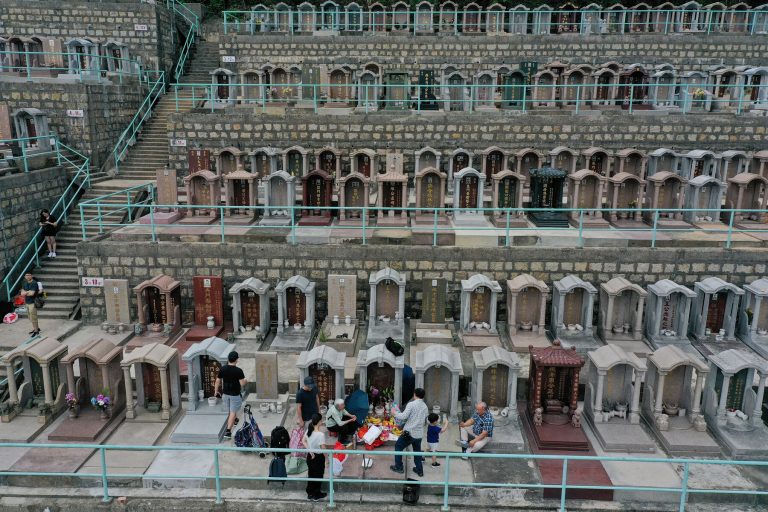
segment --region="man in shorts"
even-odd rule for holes
[[[232,437],[232,429],[236,423],[237,414],[242,406],[242,389],[248,382],[244,375],[243,370],[236,365],[240,357],[236,351],[233,351],[228,354],[228,363],[220,368],[219,375],[215,382],[215,395],[222,398],[224,406],[229,413],[227,421],[227,426],[224,437],[228,439]]]

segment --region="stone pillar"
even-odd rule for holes
[[[697,374],[695,386],[691,411],[691,417],[694,417],[700,413],[700,407],[702,394],[703,380],[704,382],[703,376],[701,372],[697,371]]]
[[[516,326],[518,322],[517,315],[517,293],[511,293],[507,303],[507,323],[509,327],[509,332],[515,335],[517,330]]]
[[[132,381],[130,373],[130,367],[123,367],[124,380],[124,384],[126,393],[126,419],[134,419],[135,417],[133,395]]]
[[[9,393],[9,402],[13,404],[19,403],[18,390],[15,378],[14,366],[10,361],[6,366],[6,371]]]
[[[752,336],[755,336],[758,326],[759,313],[761,308],[762,296],[758,295],[755,295],[755,302],[753,316],[751,325],[749,327]]]
[[[168,367],[159,368],[160,373],[161,389],[162,403],[161,420],[170,420],[170,391],[168,383]]]
[[[491,333],[496,333],[497,331],[496,323],[497,313],[497,304],[498,300],[497,296],[497,292],[491,290],[491,295],[490,314],[489,318],[490,330]]]
[[[750,418],[750,423],[756,427],[762,424],[762,406],[766,383],[767,377],[761,374],[759,378],[757,396],[755,404],[755,408]]]
[[[76,392],[75,382],[74,375],[74,371],[73,367],[76,361],[76,360],[66,366],[66,370],[67,384],[69,392],[75,394]],[[11,378],[7,379],[10,383]]]
[[[144,303],[144,289],[136,293],[137,307],[138,323],[143,325],[147,324],[147,320],[145,316]]]
[[[639,423],[639,413],[640,409],[639,405],[640,397],[640,392],[643,379],[645,375],[645,372],[637,372],[635,377],[635,381],[633,385],[632,394],[631,404],[629,414],[630,423],[636,424]]]
[[[367,365],[365,366],[360,367],[359,372],[359,388],[362,390],[367,392]]]
[[[580,189],[581,181],[574,181],[573,184],[574,189],[573,194],[573,204],[570,205],[571,208],[579,208],[579,201]],[[575,220],[579,219],[580,215],[578,211],[571,211],[571,218]]]
[[[634,325],[633,338],[639,340],[642,336],[642,321],[644,309],[645,297],[643,296],[639,296],[638,308],[637,308]]]
[[[513,368],[509,368],[508,371],[509,379],[508,398],[507,402],[510,409],[511,409],[510,414],[517,415],[517,397],[516,399],[518,381],[517,383],[518,376],[518,372],[511,369]]]
[[[398,307],[398,311],[400,312],[400,322],[404,323],[405,303],[405,284],[404,282],[399,285]]]
[[[393,401],[398,402],[402,397],[402,380],[403,368],[394,368],[395,376],[394,396]],[[422,378],[423,380],[423,373]],[[423,381],[422,384],[423,387]]]
[[[306,299],[305,306],[305,316],[306,320],[305,323],[308,323],[310,328],[314,325],[315,303],[315,295],[311,293],[306,292],[305,295]]]
[[[617,183],[613,183],[612,189],[613,195],[612,199],[611,204],[613,208],[619,207],[618,201],[619,189],[620,185]],[[610,219],[613,223],[617,221],[617,212],[613,210],[610,214]],[[623,157],[620,163],[621,167],[623,167]]]
[[[452,416],[456,415],[458,411],[458,397],[459,381],[459,377],[458,373],[452,373],[451,384],[450,414]]]
[[[540,290],[540,294],[541,300],[539,314],[539,334],[543,333],[545,330],[546,303],[547,293]],[[556,328],[557,327],[553,326],[554,331],[556,332]]]
[[[377,325],[376,304],[376,294],[377,284],[370,284],[369,311],[369,325]]]
[[[571,396],[570,409],[569,411],[571,415],[577,410],[578,404],[578,399],[579,377],[579,369],[573,369],[573,380]]]
[[[42,370],[43,376],[44,393],[45,399],[45,403],[52,406],[54,402],[53,390],[52,387],[50,371],[49,363],[44,363],[40,365]]]
[[[602,327],[604,330],[607,336],[611,331],[613,323],[613,312],[615,304],[616,296],[611,293],[608,297],[608,301],[606,315],[603,321]]]
[[[336,369],[335,382],[335,387],[336,397],[344,397],[344,369]],[[299,382],[303,383],[303,379]]]
[[[717,416],[724,418],[726,413],[726,405],[731,375],[723,373],[723,380],[719,403],[717,409]]]
[[[276,290],[277,294],[277,303],[278,319],[277,332],[281,334],[284,330],[285,312],[285,289],[281,290]]]
[[[401,204],[402,208],[400,212],[400,216],[402,220],[407,220],[407,211],[405,208],[409,207],[408,206],[407,181],[402,181],[402,200]]]
[[[586,290],[582,291],[587,294],[586,316],[587,317],[583,319],[584,323],[584,332],[592,332],[593,323],[592,325],[594,302],[594,295]]]
[[[596,416],[598,414],[602,411],[602,400],[604,384],[605,376],[605,372],[599,371],[598,374],[597,387],[595,393],[593,406],[593,410]]]
[[[657,416],[662,413],[663,407],[663,394],[666,374],[660,373],[659,372],[658,377],[655,401],[654,408],[654,415]]]

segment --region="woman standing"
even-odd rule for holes
[[[310,451],[307,458],[308,470],[308,478],[322,478],[324,473],[326,456],[323,454],[313,452],[325,448],[325,434],[319,430],[322,424],[322,418],[320,414],[314,413],[310,419],[307,431],[303,438],[303,444],[306,449]],[[308,500],[317,501],[324,499],[328,494],[321,492],[321,481],[308,481],[306,489]]]
[[[56,242],[55,237],[57,230],[58,221],[50,213],[48,209],[43,209],[40,214],[40,218],[39,223],[41,227],[43,236],[44,236],[49,252],[47,256],[50,258],[56,258]]]

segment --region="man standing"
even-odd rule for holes
[[[311,419],[314,414],[319,413],[320,403],[319,398],[319,394],[312,377],[308,376],[303,381],[303,387],[296,393],[297,413],[297,422],[299,426],[304,427],[305,423]]]
[[[395,451],[402,452],[406,446],[411,445],[414,452],[421,452],[421,442],[424,435],[425,425],[428,414],[428,407],[424,402],[425,392],[423,388],[416,388],[412,399],[401,413],[395,413],[395,419],[398,424],[403,424],[402,433],[398,439],[395,446]],[[401,454],[395,455],[395,464],[390,466],[391,470],[397,473],[404,473],[404,469]],[[422,456],[414,456],[414,471],[419,477],[423,477]]]
[[[29,334],[35,336],[40,334],[37,309],[35,303],[35,299],[40,292],[38,283],[30,272],[24,274],[24,281],[19,293],[24,299],[28,317],[32,325],[33,329]]]
[[[227,426],[224,437],[227,438],[232,438],[232,429],[236,422],[238,412],[242,405],[242,389],[248,382],[244,375],[243,370],[237,366],[239,355],[235,350],[228,354],[228,363],[222,367],[216,380],[214,390],[217,397],[222,397],[224,405],[228,412]]]
[[[475,411],[472,416],[468,421],[459,423],[460,429],[460,441],[456,441],[462,449],[462,453],[471,453],[478,452],[490,442],[492,438],[494,427],[494,420],[492,415],[488,410],[486,403],[481,401],[476,404]],[[469,427],[473,427],[471,433]]]
[[[335,400],[334,406],[328,409],[326,420],[326,427],[329,432],[334,432],[338,434],[338,439],[342,444],[347,445],[349,441],[349,436],[353,434],[357,428],[356,416],[348,412],[345,408],[345,403],[344,399],[340,398]]]

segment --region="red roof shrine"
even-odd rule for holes
[[[575,347],[571,347],[571,349],[565,349],[560,345],[560,340],[555,339],[552,346],[543,348],[535,348],[529,344],[529,349],[532,358],[532,362],[537,366],[562,367],[581,367],[585,364],[585,360],[581,356],[577,354]]]

